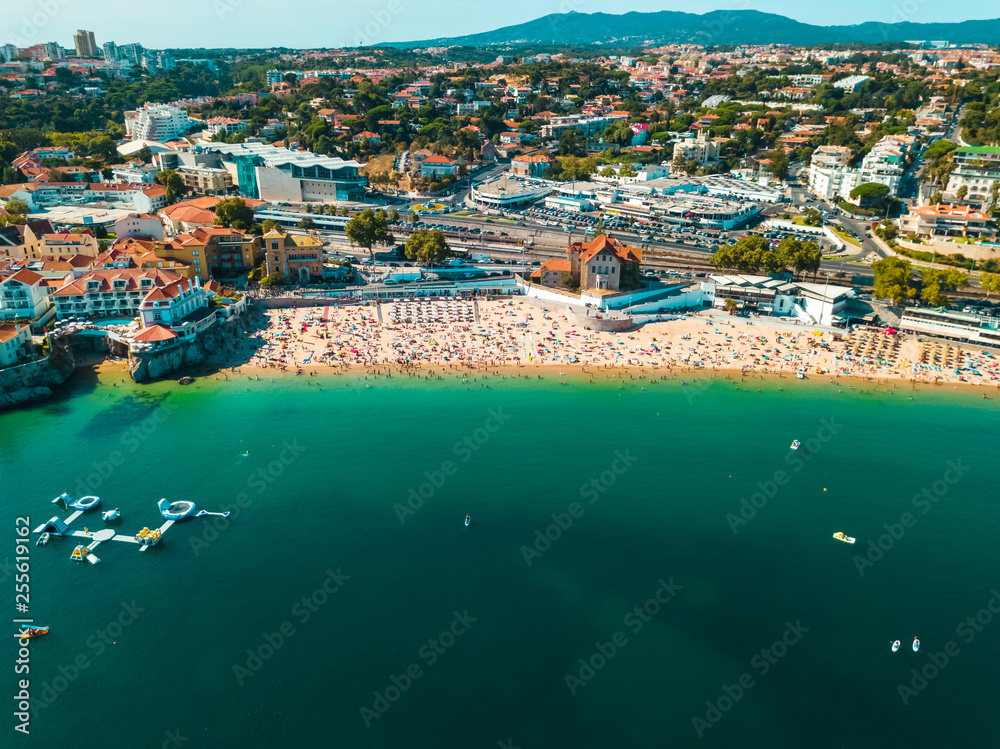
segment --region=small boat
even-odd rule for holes
[[[899,648],[900,646],[900,642],[901,641],[897,640],[893,642],[892,647],[892,652],[896,652]]]
[[[116,509],[107,511],[102,514],[103,519],[105,522],[109,522],[118,520],[121,518],[121,514],[118,508],[114,508]]]
[[[796,450],[800,447],[800,441],[796,439],[791,444],[789,449]]]
[[[45,532],[40,535],[36,541],[36,546],[43,546],[47,544],[50,539],[50,532]]]
[[[469,526],[471,521],[471,519],[469,515],[467,513],[465,520],[465,526]]]
[[[919,651],[920,645],[920,640],[915,637],[912,644],[912,648],[914,652],[915,652]]]
[[[31,639],[39,637],[49,633],[49,626],[30,627],[22,624],[21,631],[14,636],[20,639]]]
[[[854,544],[856,540],[854,537],[850,537],[841,532],[837,532],[833,534],[833,538],[850,544]]]

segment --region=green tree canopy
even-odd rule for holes
[[[172,203],[177,196],[186,192],[187,188],[182,177],[175,170],[167,169],[159,172],[156,176],[156,181],[165,187],[166,191],[165,199],[168,204]]]
[[[863,183],[851,190],[850,195],[851,199],[859,199],[863,202],[874,203],[883,201],[888,196],[890,191],[888,186],[878,183]]]
[[[263,234],[265,234],[275,229],[282,234],[286,233],[283,227],[277,220],[271,219],[265,219],[262,223],[261,229]]]
[[[914,296],[912,267],[911,263],[898,257],[886,257],[872,264],[872,268],[874,275],[874,293],[876,297],[883,299],[890,299],[893,304],[900,305]]]
[[[417,261],[423,264],[432,265],[442,262],[447,256],[449,248],[444,235],[440,230],[432,229],[421,229],[410,235],[405,244],[405,254],[408,259]]]
[[[810,241],[801,241],[791,237],[787,237],[778,244],[777,253],[780,263],[785,267],[793,267],[796,274],[809,273],[815,273],[819,270],[822,256],[818,243]]]
[[[222,227],[247,230],[252,225],[255,211],[241,198],[235,197],[222,200],[216,205],[215,211],[214,224]]]
[[[947,294],[967,285],[968,281],[966,274],[956,269],[945,270],[941,269],[928,268],[921,271],[921,299],[929,305],[937,307],[946,305],[948,301]]]
[[[762,272],[769,273],[779,271],[783,266],[778,254],[772,251],[768,242],[764,237],[758,234],[748,234],[738,240],[735,244],[722,246],[712,257],[711,262],[716,269],[734,269],[741,273],[753,273]]]
[[[7,201],[4,207],[9,214],[20,215],[27,215],[30,209],[27,202],[19,198],[12,198]]]
[[[379,215],[369,208],[354,215],[345,226],[345,232],[350,241],[360,246],[368,249],[370,255],[374,261],[373,248],[374,244],[391,245],[396,241],[389,230],[388,223],[384,213]]]

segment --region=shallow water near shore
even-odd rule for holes
[[[100,495],[106,509],[121,508],[120,533],[161,525],[157,499],[190,499],[208,511],[232,511],[228,522],[196,519],[174,525],[157,548],[140,554],[132,544],[103,543],[98,566],[74,564],[69,538],[31,549],[31,615],[53,633],[30,644],[31,742],[39,746],[161,746],[182,736],[186,747],[252,746],[481,747],[735,746],[810,747],[960,746],[989,744],[1000,624],[975,617],[995,596],[999,516],[994,479],[1000,440],[998,403],[971,392],[899,388],[889,393],[791,381],[630,381],[570,378],[459,381],[344,377],[308,377],[111,386],[75,380],[54,401],[0,415],[0,505],[13,559],[16,516],[29,516],[32,528],[59,512],[49,501],[60,493]],[[9,637],[6,685],[14,696],[17,641]],[[12,619],[14,571],[0,570]],[[98,514],[88,514],[73,527],[102,527]],[[858,538],[854,547],[830,538],[836,530]],[[938,667],[949,642],[959,651]]]

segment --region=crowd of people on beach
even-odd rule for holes
[[[395,367],[402,371],[440,365],[478,368],[557,367],[663,368],[669,371],[714,370],[750,375],[791,374],[804,378],[840,377],[887,378],[1000,385],[999,361],[987,352],[960,352],[936,362],[925,354],[924,344],[882,331],[862,331],[846,337],[834,337],[828,332],[772,326],[760,318],[745,322],[694,315],[666,322],[650,323],[632,331],[610,332],[587,329],[560,311],[529,299],[417,300],[267,310],[242,353],[250,367],[302,373],[304,367]]]

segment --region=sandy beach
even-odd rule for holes
[[[841,340],[815,330],[770,326],[763,319],[710,318],[704,313],[666,322],[651,323],[633,331],[614,333],[582,329],[553,307],[517,298],[497,300],[435,300],[295,309],[268,309],[248,318],[247,338],[236,348],[226,351],[209,374],[224,378],[243,375],[254,379],[284,374],[317,376],[358,370],[370,374],[395,372],[421,376],[493,374],[519,376],[588,374],[591,378],[617,376],[610,372],[677,377],[684,373],[723,373],[731,377],[779,376],[831,382],[843,378],[879,383],[900,382],[1000,387],[1000,360],[975,348],[861,330]],[[101,366],[120,371],[121,363]]]

